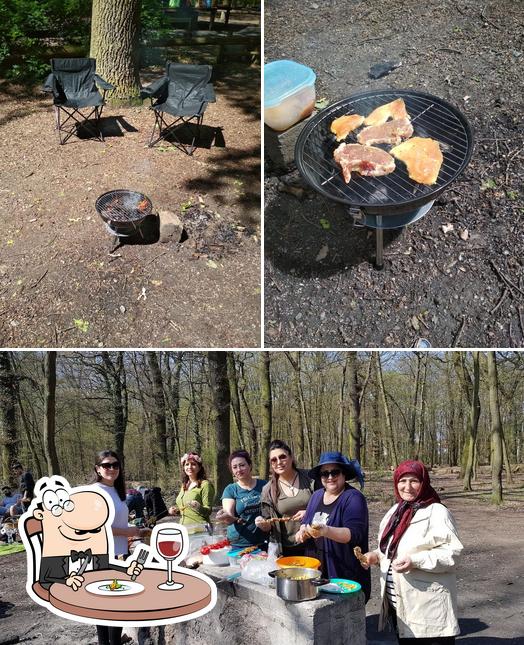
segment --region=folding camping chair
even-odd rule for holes
[[[96,74],[96,61],[91,58],[69,58],[65,59],[51,59],[51,65],[52,71],[44,85],[44,91],[52,93],[55,112],[55,123],[61,146],[81,128],[89,131],[100,141],[104,141],[103,134],[100,128],[100,119],[105,100],[105,93],[115,87]],[[61,120],[62,112],[66,118]],[[89,121],[94,116],[94,123]]]
[[[173,144],[187,154],[192,155],[196,147],[195,143],[198,139],[199,129],[202,124],[204,113],[209,102],[215,102],[215,95],[213,86],[210,82],[212,67],[208,65],[178,64],[167,61],[165,76],[143,89],[141,94],[142,98],[151,98],[151,108],[155,114],[155,121],[148,146],[151,147],[161,140],[172,140]],[[181,130],[185,126],[190,132],[191,143],[187,143],[181,140]],[[166,115],[174,117],[174,121],[168,123]],[[155,139],[156,128],[159,134]]]

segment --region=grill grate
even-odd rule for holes
[[[95,208],[105,222],[111,225],[130,224],[138,224],[151,214],[152,210],[152,204],[149,198],[141,193],[122,189],[117,189],[105,193],[96,200]]]
[[[453,106],[440,98],[420,92],[405,90],[381,90],[360,93],[338,102],[317,114],[305,127],[298,138],[295,151],[295,160],[300,172],[308,183],[326,197],[353,207],[363,208],[367,211],[385,215],[412,210],[436,198],[467,166],[473,150],[473,137],[471,128],[465,117]],[[376,107],[392,101],[397,98],[403,98],[412,121],[415,136],[433,138],[440,143],[444,158],[436,184],[430,186],[419,184],[410,179],[404,164],[396,159],[396,169],[392,174],[379,177],[365,177],[353,172],[350,184],[345,184],[340,167],[333,159],[333,153],[338,144],[329,128],[334,119],[345,114],[369,115]],[[355,131],[344,140],[348,143],[357,143]],[[388,150],[393,146],[378,144],[381,149]]]

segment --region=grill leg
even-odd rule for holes
[[[377,228],[376,229],[376,253],[375,268],[379,270],[383,269],[383,237],[382,220],[382,216],[377,216],[376,219]]]

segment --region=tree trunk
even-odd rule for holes
[[[113,417],[113,424],[111,430],[114,437],[115,452],[124,459],[125,436],[127,427],[128,411],[127,377],[123,358],[124,352],[117,352],[114,364],[108,352],[102,352],[101,356],[105,366],[105,373],[104,377],[108,394],[111,398]]]
[[[465,362],[465,353],[453,352],[453,356],[458,377],[463,389],[469,405],[469,413],[467,423],[467,435],[464,449],[465,453],[463,481],[463,491],[472,491],[472,485],[471,485],[473,474],[474,458],[478,427],[481,409],[479,396],[480,378],[480,362],[479,351],[472,352],[473,362],[473,380],[467,370]]]
[[[358,385],[357,358],[357,353],[353,351],[348,353],[347,357],[348,377],[349,413],[349,456],[353,459],[362,460],[360,455],[362,435],[361,422],[361,410]]]
[[[304,460],[308,463],[313,463],[313,454],[308,419],[302,385],[301,376],[301,356],[300,352],[286,352],[286,355],[293,368],[293,382],[297,409],[300,422],[301,434],[299,444],[300,455],[298,456],[299,460]]]
[[[239,361],[240,373],[240,377],[238,381],[240,397],[245,410],[248,432],[248,436],[250,444],[250,451],[252,459],[257,459],[257,431],[254,419],[246,397],[246,393],[247,381],[245,375],[245,367],[243,361]]]
[[[162,376],[156,352],[151,351],[146,353],[147,361],[151,375],[153,408],[152,415],[155,432],[156,452],[159,459],[163,467],[167,470],[169,466],[169,458],[167,448],[167,430]]]
[[[270,354],[268,351],[260,352],[260,381],[261,403],[261,426],[262,430],[260,440],[259,462],[258,474],[263,479],[268,479],[269,471],[268,454],[272,431],[272,398],[270,368]]]
[[[339,413],[338,417],[337,440],[337,449],[342,452],[343,450],[343,443],[345,419],[345,390],[346,384],[347,360],[347,354],[343,364],[340,386],[339,389]]]
[[[490,409],[491,415],[491,459],[492,481],[492,502],[495,504],[501,504],[503,500],[502,479],[503,448],[502,445],[502,427],[499,402],[499,388],[496,359],[494,351],[488,351],[487,355],[489,394]]]
[[[18,432],[16,414],[16,401],[17,381],[13,369],[9,352],[0,352],[0,444],[2,456],[2,479],[15,484],[11,469],[11,465],[18,459]]]
[[[386,443],[388,444],[391,457],[393,462],[391,465],[395,467],[399,464],[396,448],[395,437],[394,439],[392,422],[384,384],[384,382],[380,354],[379,352],[375,352],[376,367],[378,383],[383,406],[386,426]]]
[[[93,0],[92,7],[91,36],[90,56],[96,60],[98,74],[117,88],[110,95],[111,103],[121,105],[140,104],[139,53],[139,36],[141,0]]]
[[[220,352],[208,352],[208,359],[210,379],[214,409],[213,413],[216,438],[217,482],[217,495],[221,495],[225,487],[232,479],[228,468],[228,460],[230,449],[230,395],[227,368],[227,352]]]
[[[242,448],[245,448],[246,443],[244,438],[243,431],[241,411],[237,374],[234,354],[231,352],[227,352],[227,362],[229,386],[231,398],[231,404],[238,436],[239,444]]]
[[[47,351],[44,357],[44,367],[45,383],[44,398],[45,402],[43,434],[48,475],[60,475],[60,470],[55,438],[56,400],[56,351]]]
[[[168,380],[167,398],[172,427],[169,439],[168,451],[170,462],[173,456],[174,445],[176,445],[176,453],[177,461],[181,456],[180,431],[179,423],[180,401],[180,377],[182,365],[183,352],[168,352],[167,363],[169,382]],[[174,354],[174,370],[171,369],[170,358]]]

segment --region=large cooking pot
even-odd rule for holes
[[[269,573],[271,577],[275,578],[277,595],[284,600],[294,602],[299,602],[316,598],[318,593],[318,586],[329,583],[329,580],[321,577],[321,572],[315,569],[298,567],[275,570]]]

